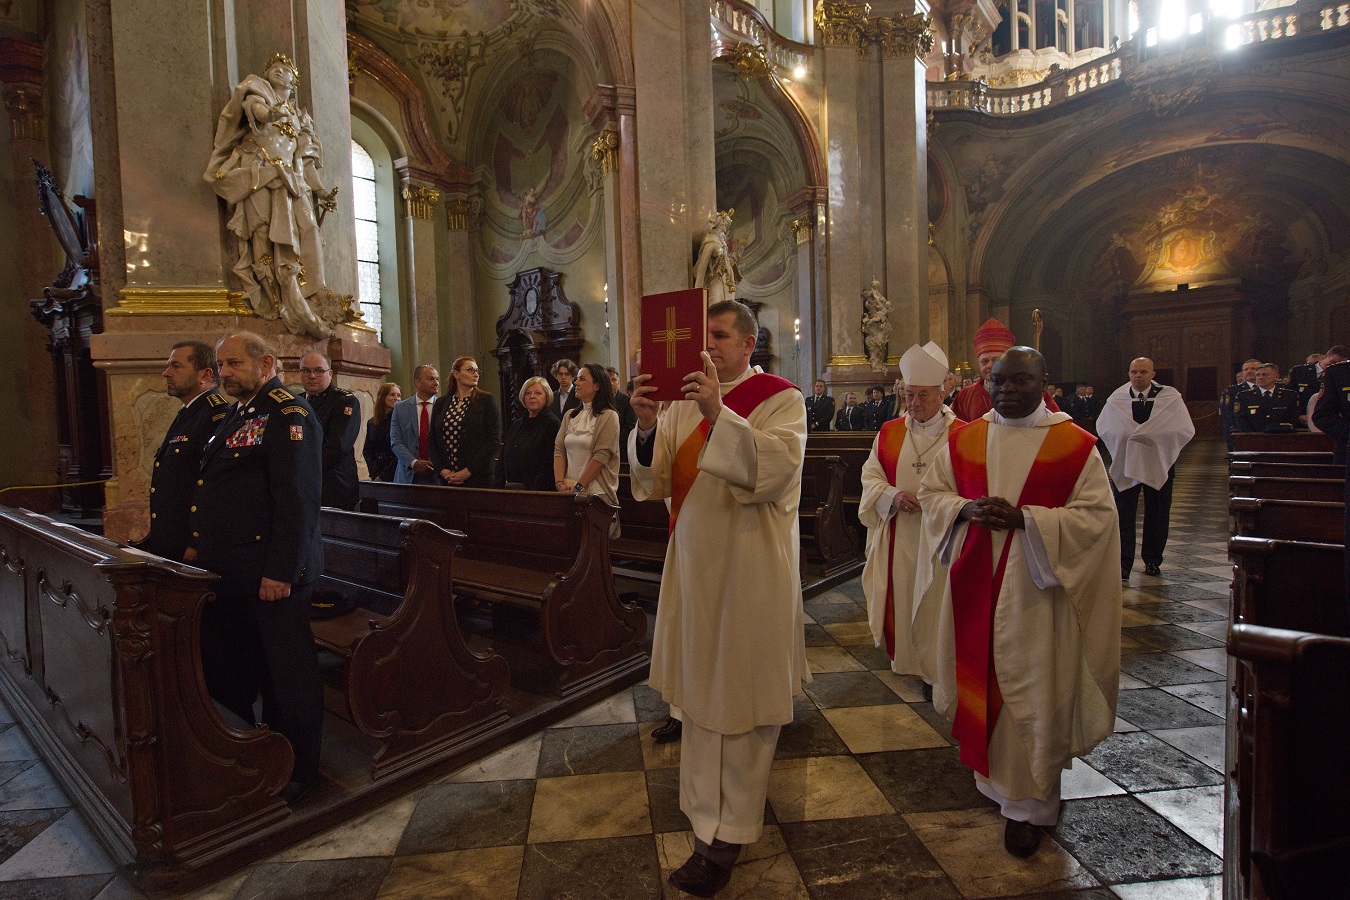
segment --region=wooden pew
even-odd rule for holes
[[[1350,715],[1350,639],[1235,623],[1228,633],[1228,651],[1247,673],[1248,694],[1239,715],[1241,740],[1237,763],[1240,874],[1247,880],[1245,896],[1279,898],[1345,897],[1350,891],[1350,819],[1345,812],[1350,803]]]
[[[132,867],[142,880],[213,864],[232,846],[290,815],[278,793],[287,783],[294,757],[287,739],[264,728],[243,730],[225,721],[208,696],[200,668],[199,625],[216,576],[139,552],[28,511],[0,508],[0,693],[58,782],[117,863]]]
[[[862,563],[862,549],[858,532],[846,524],[843,505],[845,463],[837,456],[807,456],[804,461],[799,516],[803,566],[811,566],[823,577],[832,576]]]
[[[664,501],[638,501],[633,497],[631,479],[626,463],[621,468],[617,493],[620,504],[621,537],[610,542],[611,558],[625,566],[624,575],[655,575],[645,580],[658,580],[665,559],[670,523],[669,511]],[[635,563],[646,572],[631,572],[627,569]]]
[[[1326,479],[1345,481],[1345,466],[1340,464],[1313,462],[1287,462],[1231,460],[1229,466],[1230,475],[1266,477]]]
[[[870,453],[872,444],[878,433],[874,431],[856,432],[813,432],[807,436],[806,457],[819,457],[836,456],[844,463],[842,500],[846,527],[854,530],[860,540],[865,531],[858,518],[858,508],[861,498],[861,471]]]
[[[401,773],[421,761],[455,750],[509,718],[503,703],[509,681],[507,662],[492,651],[476,653],[463,638],[452,600],[452,582],[462,535],[448,532],[428,521],[399,519],[324,508],[320,516],[325,550],[325,572],[315,587],[315,599],[341,602],[350,612],[310,623],[318,645],[342,658],[343,688],[350,720],[363,733],[382,742],[370,766],[373,779]]]
[[[1292,478],[1232,475],[1229,479],[1229,497],[1249,497],[1253,498],[1336,502],[1344,500],[1345,481],[1335,479]]]
[[[1328,465],[1332,464],[1333,454],[1329,451],[1233,451],[1228,454],[1230,469],[1234,462],[1270,463],[1324,464]]]
[[[548,665],[553,689],[566,696],[605,682],[627,679],[649,663],[644,647],[647,623],[643,610],[618,600],[610,560],[608,528],[615,510],[598,497],[556,493],[361,482],[361,511],[382,515],[423,518],[465,535],[454,565],[453,582],[456,595],[466,595],[527,610],[538,615],[543,654]]]
[[[1304,431],[1285,433],[1258,433],[1236,432],[1232,434],[1235,451],[1315,451],[1331,453],[1334,448],[1334,441],[1329,435]]]
[[[1230,499],[1230,513],[1233,518],[1235,535],[1330,543],[1339,543],[1343,541],[1344,515],[1344,502],[1282,500],[1235,497]]]
[[[1229,539],[1228,550],[1238,569],[1233,584],[1233,621],[1247,624],[1350,637],[1350,615],[1347,611],[1343,563],[1344,548],[1341,544],[1236,536]]]

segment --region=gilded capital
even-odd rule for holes
[[[867,19],[871,9],[870,4],[863,2],[850,2],[850,0],[819,0],[815,7],[814,21],[816,30],[825,44],[848,45],[859,45],[863,37]]]
[[[934,37],[930,27],[931,19],[926,15],[917,13],[912,15],[898,15],[890,17],[879,17],[867,20],[867,32],[861,47],[862,55],[867,56],[869,42],[878,44],[883,58],[897,58],[918,56],[931,52],[934,42]]]
[[[813,225],[809,216],[793,219],[790,223],[790,227],[796,240],[796,244],[800,245],[808,242],[812,240],[814,233]]]
[[[411,217],[423,219],[432,219],[432,210],[440,198],[440,191],[427,185],[408,185],[403,188],[402,195],[405,202],[406,214]]]
[[[597,137],[591,145],[591,157],[599,165],[602,176],[607,175],[616,170],[618,166],[617,151],[619,144],[619,138],[617,133],[611,130],[603,130]]]
[[[40,141],[44,139],[44,116],[41,89],[31,84],[11,84],[4,87],[4,101],[6,110],[10,117],[13,140]]]
[[[767,78],[772,74],[774,69],[773,64],[769,61],[765,47],[761,44],[739,43],[731,51],[728,58],[742,76],[747,79]]]
[[[446,200],[447,227],[450,231],[476,231],[482,206],[481,199],[474,197],[453,197]]]

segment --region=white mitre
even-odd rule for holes
[[[947,356],[935,342],[931,341],[921,347],[916,342],[902,355],[899,366],[905,385],[918,387],[942,385],[949,371]]]

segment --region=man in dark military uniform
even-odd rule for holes
[[[1342,360],[1326,366],[1322,374],[1322,386],[1313,409],[1312,420],[1315,426],[1335,440],[1334,462],[1345,463],[1347,456],[1347,446],[1350,442],[1350,361]],[[1345,489],[1345,512],[1343,545],[1350,546],[1350,478],[1347,478]],[[1344,574],[1347,591],[1350,592],[1350,552],[1345,557]]]
[[[815,381],[812,395],[805,398],[808,432],[829,431],[835,412],[835,402],[826,392],[826,383],[822,380]]]
[[[174,343],[164,373],[167,394],[183,403],[155,456],[149,497],[150,529],[139,548],[180,563],[189,543],[189,509],[204,446],[226,413],[227,401],[216,392],[215,354],[210,345],[195,339]]]
[[[188,560],[220,576],[216,602],[207,605],[202,619],[202,662],[210,695],[250,725],[254,724],[253,703],[260,693],[263,700],[261,720],[290,740],[296,756],[287,799],[297,798],[318,782],[323,716],[321,675],[309,626],[310,594],[324,567],[319,518],[322,475],[322,434],[310,405],[287,391],[275,376],[265,382],[262,375],[275,364],[275,354],[258,336],[243,331],[224,338],[216,348],[223,390],[237,402],[205,447],[193,500]]]
[[[1314,353],[1307,357],[1304,364],[1294,366],[1290,369],[1287,381],[1287,387],[1299,395],[1300,423],[1306,425],[1306,410],[1310,399],[1317,392],[1323,367],[1321,362],[1325,354],[1321,353]]]
[[[1256,385],[1236,397],[1234,409],[1234,432],[1292,433],[1298,426],[1301,412],[1297,393],[1278,384],[1278,367],[1267,362],[1256,369]]]
[[[361,408],[359,400],[351,391],[334,385],[330,358],[319,352],[310,352],[303,356],[300,363],[301,380],[306,392],[306,400],[312,408],[322,429],[323,486],[322,491],[322,505],[347,510],[355,509],[359,501],[358,476],[354,450],[361,423]]]
[[[859,407],[863,413],[863,430],[879,430],[882,420],[884,390],[879,386],[875,386],[868,389],[867,394],[868,399],[861,403]]]
[[[1253,387],[1256,370],[1262,362],[1256,359],[1248,359],[1243,364],[1236,377],[1235,383],[1222,390],[1219,399],[1219,412],[1223,427],[1223,434],[1227,449],[1231,452],[1233,448],[1232,432],[1238,430],[1235,426],[1236,414],[1239,407],[1238,396]]]

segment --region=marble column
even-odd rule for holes
[[[891,356],[898,356],[914,342],[922,343],[930,337],[927,283],[928,270],[926,109],[925,68],[919,55],[931,46],[931,35],[927,45],[913,37],[906,38],[905,25],[910,19],[901,15],[889,20],[894,42],[882,46],[881,94],[883,99],[883,132],[885,235],[885,292],[892,305]]]
[[[0,481],[9,485],[39,485],[55,483],[58,465],[56,422],[49,412],[57,407],[51,357],[46,349],[49,334],[28,311],[26,300],[39,298],[60,270],[51,227],[40,211],[32,159],[50,165],[45,137],[44,80],[44,50],[39,42],[13,37],[0,39],[0,86],[9,123],[8,152],[0,156],[0,165],[9,167],[9,175],[0,179],[7,219],[0,228],[6,243],[16,250],[12,257],[15,269],[0,263],[0,273],[19,295],[0,312],[0,354],[10,363],[0,374],[0,404],[4,420],[22,427],[24,440],[12,440],[0,462]],[[57,496],[53,491],[10,491],[4,502],[48,510]]]
[[[636,199],[641,233],[641,294],[623,298],[629,312],[637,312],[640,295],[690,288],[694,247],[716,205],[713,98],[710,51],[708,0],[635,0],[633,7],[634,89],[643,100],[636,135],[637,158],[641,160]]]
[[[403,250],[404,276],[407,287],[403,332],[405,352],[404,377],[411,379],[412,368],[424,362],[439,362],[440,315],[437,294],[436,239],[435,208],[440,198],[439,190],[411,179],[406,168],[399,168],[402,201],[404,246]]]
[[[465,193],[450,196],[445,200],[449,245],[449,259],[456,261],[457,273],[446,272],[439,282],[444,292],[443,306],[447,313],[448,322],[442,322],[442,334],[448,323],[448,345],[435,344],[421,348],[422,361],[437,363],[446,379],[449,364],[457,356],[478,346],[474,274],[477,269],[469,264],[473,258],[472,244],[482,210],[482,200],[478,196]]]
[[[611,353],[624,381],[636,370],[635,364],[640,345],[640,317],[637,313],[637,299],[643,294],[641,255],[639,237],[640,219],[635,120],[636,108],[635,89],[630,85],[600,85],[587,103],[586,110],[592,124],[600,133],[592,148],[592,154],[601,171],[605,205],[606,277],[611,314]]]
[[[869,261],[864,238],[867,214],[871,207],[864,184],[863,145],[868,120],[859,47],[853,42],[827,32],[823,49],[822,80],[828,89],[830,102],[826,107],[823,136],[827,154],[827,169],[830,174],[825,236],[828,252],[825,303],[829,321],[820,335],[826,382],[844,366],[861,366],[864,361],[861,327],[861,292],[870,285],[869,265],[879,265],[881,260]]]

